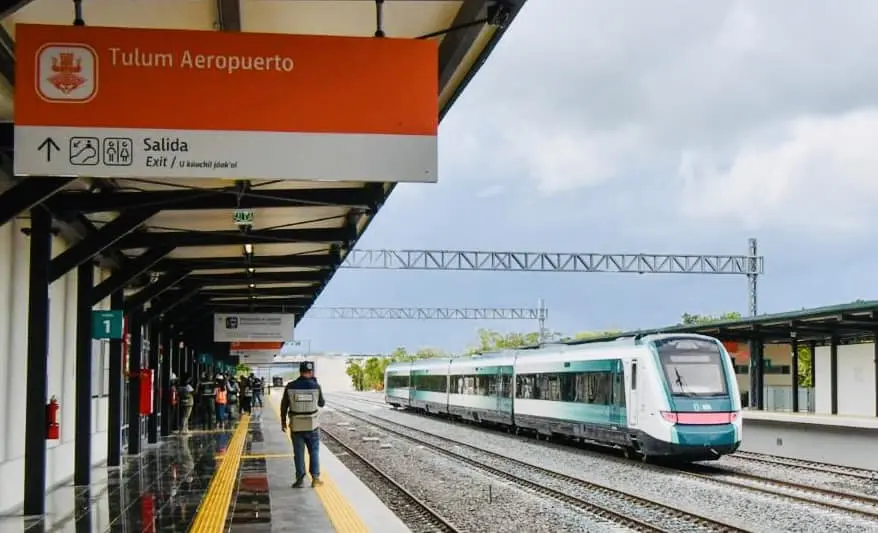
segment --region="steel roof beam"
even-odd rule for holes
[[[80,191],[69,191],[51,198],[48,205],[60,211],[73,211],[87,213],[125,210],[156,206],[164,210],[219,210],[297,207],[347,207],[373,210],[376,204],[374,191],[363,188],[339,188],[272,190],[251,189],[238,197],[238,192],[234,188],[215,190],[200,190],[194,189],[133,192],[106,191],[97,193]]]
[[[202,295],[206,297],[219,298],[241,296],[247,296],[254,295],[258,298],[262,297],[271,296],[302,297],[310,297],[313,292],[313,287],[273,287],[259,288],[258,286],[252,289],[248,288],[241,289],[239,288],[224,288],[220,289],[214,288],[202,291]]]
[[[151,209],[135,210],[125,212],[76,244],[68,249],[52,260],[49,269],[49,281],[53,282],[80,265],[97,256],[102,252],[141,226],[150,218],[160,212],[156,207]]]
[[[96,286],[92,292],[92,300],[95,305],[118,290],[123,289],[131,283],[131,281],[146,272],[166,256],[173,251],[174,247],[170,246],[160,246],[148,250],[132,260],[121,270],[112,274],[111,276]]]
[[[470,49],[485,25],[479,24],[468,26],[482,19],[487,19],[487,15],[489,0],[464,0],[452,24],[452,28],[463,27],[445,34],[439,48],[439,87],[443,88],[447,85],[463,59]]]
[[[203,275],[191,275],[190,280],[207,286],[214,285],[238,285],[255,284],[258,289],[259,284],[272,283],[319,283],[323,278],[323,273],[318,271],[267,272],[257,272],[248,276],[243,273]]]
[[[196,295],[199,291],[201,287],[194,285],[188,285],[181,291],[181,294],[177,294],[172,297],[167,297],[156,301],[148,310],[143,313],[143,322],[152,322],[176,307],[186,302]]]
[[[249,261],[245,256],[211,258],[179,259],[170,258],[163,260],[157,268],[164,270],[175,268],[184,268],[192,270],[215,270],[241,268],[239,269],[252,268],[256,269],[265,268],[282,268],[286,267],[307,268],[328,268],[332,264],[333,256],[326,254],[288,254],[290,255],[267,256],[254,255]]]
[[[145,304],[154,299],[188,276],[190,271],[173,271],[162,274],[156,281],[141,289],[133,295],[126,297],[123,308],[126,313],[138,310]]]
[[[177,231],[151,232],[143,231],[130,234],[120,241],[117,247],[121,249],[148,248],[163,245],[177,247],[217,246],[229,245],[260,244],[321,243],[339,242],[345,238],[345,230],[338,228],[316,228],[312,229],[290,229],[262,231],[254,231],[247,233],[224,231]]]
[[[210,308],[234,308],[238,310],[237,312],[247,312],[247,308],[256,307],[280,309],[282,308],[289,309],[304,309],[307,304],[300,299],[271,299],[267,300],[245,299],[228,301],[216,301],[210,300],[204,303],[203,307]]]
[[[74,181],[76,178],[39,178],[34,177],[17,182],[8,190],[0,194],[0,227],[24,212],[41,203]]]
[[[255,306],[245,308],[232,306],[224,306],[208,307],[214,313],[232,314],[249,313],[257,313],[272,314],[276,313],[293,314],[296,316],[296,322],[298,323],[307,308],[301,305],[297,306],[292,306],[280,307],[255,305]]]
[[[232,32],[240,32],[242,28],[241,23],[241,17],[239,0],[216,0],[217,18],[217,23],[221,31]]]
[[[0,19],[5,18],[13,14],[22,8],[34,1],[35,0],[0,0]]]

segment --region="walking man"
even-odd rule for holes
[[[300,376],[286,385],[282,399],[280,408],[282,431],[287,432],[287,417],[289,413],[291,434],[294,449],[295,481],[291,487],[298,488],[304,486],[305,470],[304,452],[306,448],[310,458],[309,465],[309,470],[312,480],[312,488],[324,484],[320,479],[319,456],[319,433],[318,412],[325,404],[321,388],[313,374],[313,362],[302,362],[299,368]]]

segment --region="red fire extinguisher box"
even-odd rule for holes
[[[153,394],[154,390],[154,369],[140,369],[140,393],[139,410],[141,415],[151,415],[154,411],[154,398]]]
[[[54,395],[52,396],[46,407],[46,436],[47,440],[56,440],[60,438],[60,429],[58,417],[60,409],[60,407]]]

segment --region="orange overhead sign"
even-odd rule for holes
[[[285,179],[345,179],[363,181],[435,181],[438,116],[438,44],[428,40],[35,25],[19,24],[16,28],[16,173],[52,175],[183,177],[235,177]]]
[[[230,343],[230,347],[231,351],[255,351],[270,350],[279,351],[283,346],[284,342],[248,342],[240,341]]]

